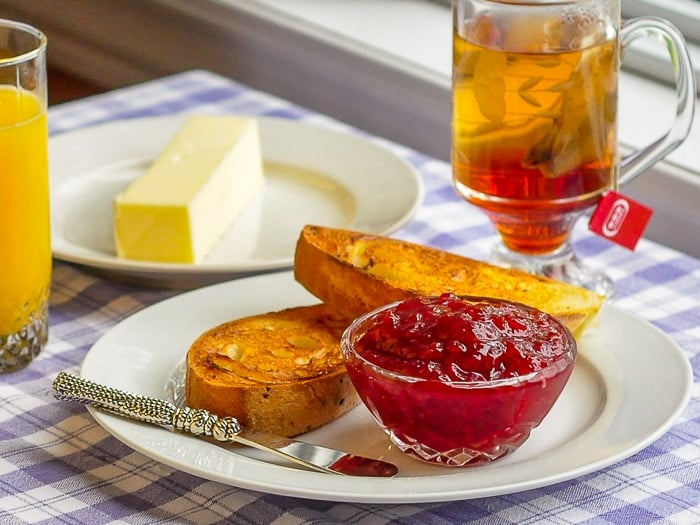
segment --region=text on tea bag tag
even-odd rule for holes
[[[652,209],[615,191],[608,191],[601,199],[593,213],[589,222],[589,230],[633,251],[643,234],[653,213]]]

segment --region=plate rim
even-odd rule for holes
[[[643,327],[654,332],[668,344],[665,350],[676,359],[674,365],[685,369],[685,378],[679,378],[678,387],[679,402],[665,414],[663,421],[653,430],[634,443],[627,444],[623,449],[565,471],[553,473],[533,480],[504,483],[499,486],[474,489],[431,492],[424,490],[417,491],[410,481],[421,477],[410,476],[387,479],[372,479],[370,484],[364,479],[367,490],[348,490],[347,482],[339,486],[329,475],[289,468],[253,459],[238,454],[230,461],[238,464],[242,470],[249,469],[275,474],[287,481],[274,483],[249,476],[237,477],[216,472],[206,471],[145,445],[139,440],[131,439],[127,434],[139,424],[90,408],[90,412],[99,425],[124,444],[150,458],[174,468],[207,479],[243,488],[274,494],[311,499],[365,503],[419,503],[457,500],[500,495],[538,488],[569,480],[607,467],[635,454],[655,441],[673,425],[689,402],[693,383],[692,367],[678,345],[667,334],[645,320],[608,303],[601,314],[601,322],[611,316]],[[103,335],[90,349],[82,362],[80,374],[94,380],[94,362],[105,342],[121,326],[138,321],[138,316],[175,306],[180,302],[208,294],[229,293],[237,288],[254,288],[262,283],[270,287],[281,287],[293,284],[300,287],[294,280],[292,272],[277,272],[221,283],[180,294],[149,306],[119,322]],[[455,469],[447,469],[445,473],[424,479],[446,478],[455,475]],[[159,432],[172,433],[160,428],[141,428],[138,432]],[[507,469],[508,465],[499,465],[495,463],[487,467]],[[303,291],[310,303],[317,299]],[[289,483],[289,475],[297,482],[296,486]],[[165,392],[165,381],[159,390]]]
[[[71,250],[72,243],[66,240],[56,232],[52,235],[63,242],[56,247],[52,236],[52,254],[56,259],[96,269],[123,274],[130,274],[154,277],[165,275],[169,277],[196,276],[222,278],[289,268],[293,263],[293,254],[286,258],[266,259],[250,259],[247,263],[239,262],[233,265],[221,264],[197,264],[163,263],[122,259],[110,255],[94,256]],[[255,115],[246,115],[230,112],[222,112],[214,114],[254,118],[262,126],[290,126],[322,133],[353,145],[360,144],[365,148],[381,151],[403,168],[403,176],[411,195],[411,205],[406,207],[401,215],[382,227],[365,228],[368,233],[385,235],[397,230],[409,222],[419,208],[425,197],[425,184],[421,175],[413,164],[387,146],[362,134],[300,119]],[[58,148],[65,148],[82,135],[111,132],[121,126],[138,126],[141,122],[164,129],[190,116],[209,113],[190,110],[182,113],[124,118],[94,124],[60,132],[49,137],[50,151],[54,151]],[[85,174],[54,175],[55,172],[68,171],[68,167],[58,166],[52,160],[50,166],[52,196],[59,185]],[[52,197],[51,223],[54,231],[55,214]],[[352,187],[346,187],[351,194],[357,194]],[[353,229],[354,221],[345,227]]]

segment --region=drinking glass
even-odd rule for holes
[[[668,22],[651,16],[621,22],[620,0],[453,0],[453,94],[452,157],[454,187],[463,198],[485,211],[501,238],[491,254],[495,262],[571,282],[609,296],[615,288],[607,275],[587,269],[575,256],[570,240],[572,225],[607,192],[631,180],[683,143],[692,125],[695,97],[695,78],[682,34]],[[618,80],[622,50],[639,37],[659,38],[667,45],[675,72],[677,101],[676,116],[669,131],[653,143],[618,160],[617,131]]]
[[[9,372],[23,367],[39,354],[48,339],[48,302],[51,272],[48,161],[47,95],[45,56],[46,38],[41,32],[31,26],[8,20],[0,20],[0,372]]]

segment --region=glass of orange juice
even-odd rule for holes
[[[495,262],[564,280],[610,295],[614,287],[606,275],[591,271],[575,258],[569,239],[573,224],[607,192],[639,175],[684,142],[692,124],[695,93],[693,70],[682,34],[668,22],[652,17],[621,21],[619,0],[454,0],[452,160],[454,184],[458,192],[468,201],[485,211],[501,237],[492,255]],[[676,74],[677,111],[670,131],[652,144],[622,159],[618,159],[617,128],[618,79],[622,52],[635,39],[650,36],[667,44]]]
[[[46,59],[46,37],[42,32],[28,25],[8,20],[0,20],[0,372],[8,372],[22,368],[34,359],[44,347],[48,338],[48,303],[52,265],[51,260],[49,204],[47,104]]]

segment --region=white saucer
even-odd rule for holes
[[[259,119],[266,178],[265,187],[204,262],[197,265],[147,263],[117,258],[112,234],[113,198],[131,181],[143,173],[184,121],[185,115],[116,121],[61,134],[50,139],[53,253],[56,258],[87,266],[123,280],[167,287],[185,287],[223,280],[242,275],[291,267],[295,243],[304,224],[318,224],[384,234],[392,232],[410,219],[423,199],[424,186],[415,168],[387,148],[358,135],[340,132],[293,120],[266,118]]]
[[[665,433],[688,404],[692,385],[692,369],[675,342],[650,324],[610,305],[601,313],[600,326],[591,330],[579,344],[579,357],[572,377],[554,408],[523,446],[512,455],[485,466],[452,469],[424,464],[397,451],[361,406],[330,424],[306,435],[302,439],[397,463],[401,471],[397,478],[353,478],[317,473],[263,459],[257,452],[242,448],[235,452],[226,451],[195,438],[127,420],[91,409],[96,421],[123,443],[155,460],[200,477],[263,492],[323,500],[381,503],[430,502],[484,497],[536,488],[568,480],[611,465],[641,450]],[[184,357],[191,342],[206,329],[233,318],[298,305],[314,303],[315,299],[299,286],[288,271],[237,280],[186,293],[149,307],[118,324],[92,347],[82,364],[81,374],[88,379],[139,394],[167,398],[166,390],[170,376]]]

